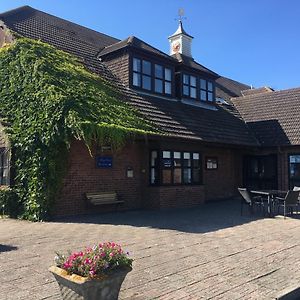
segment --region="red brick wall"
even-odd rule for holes
[[[205,193],[206,201],[210,201],[225,198],[229,198],[237,194],[237,187],[242,185],[242,156],[238,150],[232,150],[224,148],[210,148],[203,151],[203,172],[204,172],[203,176],[205,189]],[[216,157],[218,161],[218,169],[211,169],[207,170],[205,166],[205,161],[206,157]]]
[[[79,214],[100,211],[107,211],[115,208],[111,205],[89,208],[86,206],[85,193],[90,192],[108,192],[113,191],[117,192],[121,200],[126,202],[120,206],[120,209],[134,209],[141,208],[141,190],[145,175],[142,171],[143,151],[142,145],[138,143],[129,143],[123,150],[113,154],[109,153],[97,153],[104,156],[110,155],[113,156],[113,167],[109,169],[102,169],[96,168],[95,157],[91,157],[84,143],[78,141],[74,141],[71,146],[69,158],[69,167],[60,196],[56,204],[55,210],[56,215],[75,214]],[[126,173],[127,167],[132,167],[134,174],[134,178],[127,178]]]
[[[56,204],[55,211],[57,215],[80,214],[94,212],[101,212],[115,210],[114,206],[109,206],[87,207],[85,197],[85,193],[92,192],[103,192],[114,191],[118,193],[120,199],[125,201],[124,205],[120,206],[120,209],[141,209],[139,208],[154,209],[180,207],[189,207],[201,204],[207,201],[230,197],[236,194],[236,189],[241,180],[242,160],[238,150],[232,150],[224,148],[210,147],[199,144],[191,144],[175,142],[161,143],[155,145],[150,143],[146,145],[144,141],[130,143],[120,151],[114,154],[98,152],[102,156],[113,155],[113,167],[110,169],[100,169],[95,167],[95,157],[91,157],[85,145],[79,141],[74,141],[71,146],[69,158],[69,167],[60,196]],[[186,185],[178,186],[165,186],[155,187],[149,185],[149,153],[150,149],[169,149],[181,151],[193,151],[202,153],[203,167],[203,184],[190,186]],[[214,156],[218,158],[218,170],[205,170],[205,156]],[[127,178],[126,173],[127,167],[131,167],[134,172],[134,178]]]

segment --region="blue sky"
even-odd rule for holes
[[[136,36],[165,52],[169,53],[169,45],[167,37],[177,29],[177,23],[176,18],[179,8],[184,8],[186,19],[184,23],[185,30],[194,37],[192,49],[194,59],[207,67],[220,74],[256,87],[265,86],[270,86],[276,89],[285,89],[295,87],[300,87],[300,0],[253,0],[249,1],[237,0],[143,0],[87,0],[83,1],[73,0],[31,0],[26,1],[18,0],[0,0],[0,12],[15,8],[25,4],[118,38],[123,39],[130,35]]]

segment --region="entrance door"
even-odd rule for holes
[[[278,189],[277,166],[277,155],[265,155],[263,156],[246,156],[244,159],[244,179],[243,177],[244,184],[247,188],[252,189],[266,190],[271,189]]]

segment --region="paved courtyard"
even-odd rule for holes
[[[0,220],[0,280],[1,284],[0,299],[60,299],[58,286],[47,269],[52,264],[55,251],[78,250],[86,245],[90,245],[102,241],[114,241],[122,244],[135,260],[133,271],[129,273],[122,287],[120,299],[272,299],[285,292],[300,286],[300,220],[288,218],[285,220],[279,217],[272,219],[240,216],[238,203],[228,201],[220,203],[209,204],[198,208],[158,212],[150,212],[140,211],[71,218],[54,222],[38,223],[6,219]]]

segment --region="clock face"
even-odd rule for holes
[[[173,51],[175,52],[179,52],[179,51],[181,47],[181,46],[180,42],[177,41],[176,43],[175,41],[172,47]]]

